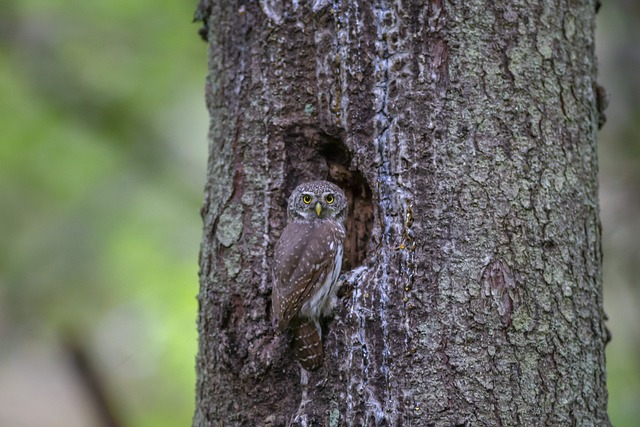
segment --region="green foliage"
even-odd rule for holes
[[[640,67],[640,58],[637,54],[640,37],[640,10],[634,2],[604,2],[598,15],[596,48],[599,62],[599,83],[603,85],[610,97],[610,104],[606,111],[607,122],[598,135],[600,176],[600,198],[603,235],[604,269],[603,279],[605,311],[610,319],[607,323],[612,335],[612,340],[607,347],[607,382],[609,394],[609,414],[613,425],[617,427],[637,426],[640,414],[640,335],[638,325],[640,321],[640,228],[640,121],[640,81],[637,77],[637,71]]]
[[[192,416],[196,346],[197,264],[201,222],[198,214],[205,175],[207,118],[202,95],[206,70],[206,45],[199,40],[197,26],[190,23],[196,2],[176,0],[154,0],[89,2],[76,0],[22,1],[0,1],[0,122],[0,315],[0,337],[12,336],[14,343],[42,339],[55,345],[70,334],[76,336],[98,370],[117,414],[129,426],[165,426],[188,425]]]

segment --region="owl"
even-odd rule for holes
[[[290,196],[288,203],[288,223],[275,247],[273,265],[273,275],[272,306],[274,315],[278,320],[278,328],[284,332],[287,328],[291,328],[294,349],[299,362],[304,369],[311,371],[318,369],[323,363],[322,331],[320,320],[330,314],[333,307],[337,288],[336,284],[340,273],[344,249],[345,229],[344,225],[348,209],[346,196],[340,188],[334,184],[326,181],[315,181],[299,185]]]

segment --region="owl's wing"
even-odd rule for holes
[[[276,281],[272,295],[274,313],[279,320],[278,324],[281,330],[285,329],[306,301],[321,287],[333,265],[337,246],[335,228],[331,223],[325,221],[313,223],[302,223],[294,222],[287,225],[275,248],[274,259],[274,277]]]
[[[302,306],[323,284],[327,276],[329,262],[324,262],[310,271],[306,271],[302,274],[293,280],[300,284],[299,291],[293,293],[289,304],[285,306],[282,316],[279,322],[279,326],[281,330],[285,329],[289,324],[294,316],[299,312]]]

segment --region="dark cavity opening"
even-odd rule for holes
[[[285,170],[285,193],[287,198],[299,183],[315,180],[327,180],[333,182],[342,188],[346,195],[349,203],[349,211],[346,228],[345,255],[343,261],[342,270],[347,271],[361,265],[366,256],[367,244],[371,236],[373,225],[373,213],[372,192],[366,180],[360,171],[351,167],[351,154],[341,139],[311,126],[296,126],[289,129],[284,136],[286,153]],[[286,198],[282,207],[286,210]]]

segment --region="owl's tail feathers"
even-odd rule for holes
[[[313,371],[319,369],[323,364],[323,350],[321,336],[316,324],[312,320],[297,318],[292,321],[291,325],[291,329],[293,337],[293,344],[298,361],[303,368],[309,371]]]

